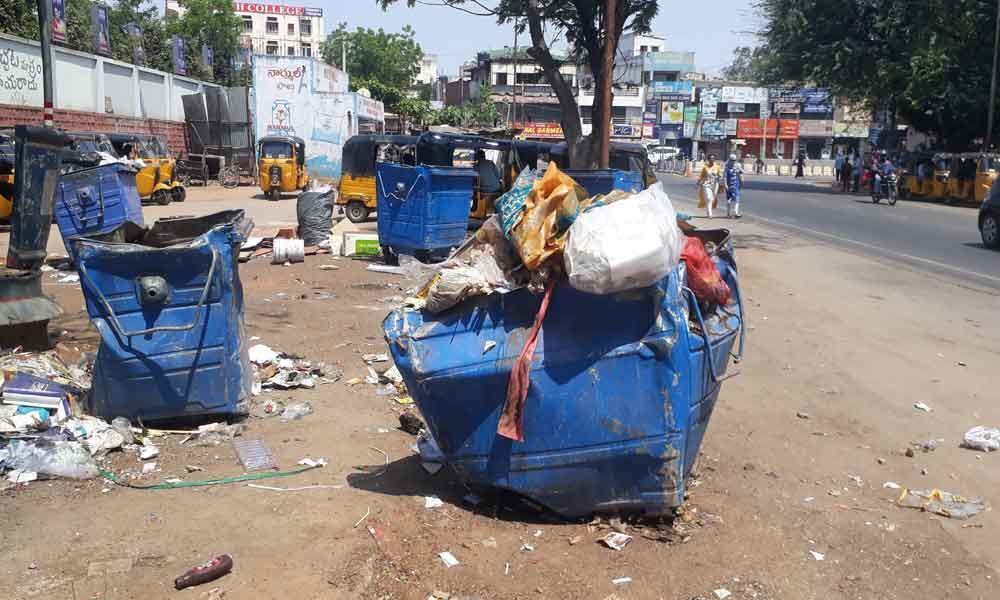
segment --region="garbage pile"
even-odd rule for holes
[[[678,224],[678,215],[659,182],[641,191],[591,195],[552,162],[543,174],[526,168],[496,204],[498,213],[438,266],[410,299],[387,317],[383,325],[390,352],[430,430],[423,438],[424,464],[451,464],[467,484],[510,489],[573,518],[606,508],[660,512],[683,502],[685,479],[695,457],[732,351],[742,331],[742,309],[728,230],[701,231]]]
[[[253,375],[253,394],[258,395],[264,389],[288,390],[297,388],[314,389],[319,382],[330,383],[339,379],[340,374],[329,373],[325,363],[307,361],[296,355],[276,351],[263,344],[257,344],[248,348],[248,353]]]

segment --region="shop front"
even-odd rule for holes
[[[796,119],[737,119],[736,137],[746,142],[742,147],[743,155],[763,156],[767,158],[793,158],[797,141],[799,137],[799,129],[800,121]]]

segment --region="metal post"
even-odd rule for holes
[[[346,39],[342,41],[341,68],[344,73],[347,73],[348,71],[346,63]]]
[[[50,0],[37,0],[37,7],[40,33],[43,74],[43,91],[44,105],[43,109],[44,127],[54,128],[53,97],[52,57],[51,44],[51,5]]]
[[[518,61],[518,32],[517,21],[515,18],[514,27],[514,38],[513,61],[512,101],[513,122],[517,122],[517,83]]]
[[[615,38],[614,34],[615,26],[616,0],[606,0],[605,7],[605,23],[604,42],[602,66],[603,70],[602,89],[600,90],[602,101],[602,110],[598,121],[601,126],[598,132],[598,156],[600,168],[608,168],[610,164],[610,139],[612,115],[612,96],[611,91],[613,76],[613,65]]]
[[[994,117],[996,97],[998,50],[1000,47],[1000,0],[997,1],[997,16],[995,26],[994,51],[993,56],[991,76],[990,96],[988,110],[988,121],[987,130],[984,139],[983,151],[989,151],[991,145]]]

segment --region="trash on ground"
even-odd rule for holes
[[[808,413],[800,411],[796,413],[796,416],[801,419],[806,420],[810,419],[810,417],[809,413]]]
[[[286,353],[278,352],[263,344],[257,344],[249,349],[249,353],[255,381],[259,381],[262,389],[279,389],[284,390],[302,388],[310,389],[315,387],[319,379],[328,375],[326,365],[322,363],[314,363]],[[339,379],[339,374],[334,373],[334,379]]]
[[[987,452],[994,451],[1000,449],[1000,429],[992,427],[981,426],[977,426],[970,429],[964,434],[962,445],[967,448]]]
[[[247,471],[268,470],[277,468],[277,464],[271,450],[260,439],[235,439],[231,442],[240,462]]]
[[[298,228],[297,232],[306,246],[329,245],[333,223],[334,192],[331,188],[303,191],[297,198],[296,209]]]
[[[13,469],[7,473],[6,480],[16,484],[22,484],[37,480],[38,478],[38,473],[34,471],[29,471],[21,469]]]
[[[311,403],[307,402],[299,402],[286,405],[280,417],[282,422],[288,422],[301,419],[306,416],[312,413],[312,408]]]
[[[6,457],[2,461],[7,468],[72,479],[89,479],[98,475],[98,468],[90,452],[79,442],[72,441],[24,440],[14,439],[6,446]]]
[[[398,416],[401,430],[412,435],[418,435],[425,427],[424,422],[418,417],[412,413],[408,412],[404,412]]]
[[[987,508],[986,503],[980,498],[969,498],[943,491],[939,489],[923,490],[911,490],[903,488],[896,502],[901,507],[915,508],[950,518],[963,520],[973,517]]]
[[[385,362],[389,361],[389,356],[385,352],[380,354],[365,354],[361,356],[364,362],[370,365],[374,363]]]
[[[446,551],[439,553],[439,556],[446,568],[450,568],[456,566],[460,564],[458,560],[452,553]]]
[[[387,379],[391,383],[397,385],[402,385],[403,381],[402,376],[397,367],[394,365],[381,374],[382,378]]]
[[[625,584],[630,583],[633,581],[631,577],[622,577],[611,580],[612,584],[617,585],[621,585]]]
[[[179,577],[175,579],[174,584],[177,590],[199,585],[213,581],[225,575],[231,571],[233,567],[233,560],[231,556],[227,554],[217,556],[208,562],[192,568]]]
[[[926,412],[931,412],[933,409],[929,406],[926,404],[922,402],[917,402],[913,405],[915,409]]]
[[[920,442],[917,446],[925,453],[931,452],[937,449],[939,441],[935,439],[930,439],[923,442]]]
[[[436,496],[427,496],[423,499],[425,500],[424,505],[425,508],[430,509],[442,507],[444,504],[440,498]]]
[[[342,256],[378,256],[381,250],[378,233],[350,232],[344,232],[341,252]]]
[[[142,465],[142,474],[149,474],[155,472],[157,469],[157,462],[147,462]]]
[[[883,484],[883,488],[892,489],[901,489],[902,487],[901,485],[895,482],[889,481],[888,481]]]
[[[522,543],[522,545],[520,549],[522,552],[532,552],[536,549],[535,548],[534,546],[528,543]]]
[[[717,600],[725,600],[732,595],[728,589],[724,588],[719,588],[715,590],[714,589],[713,593]]]
[[[229,424],[219,422],[202,425],[185,440],[189,439],[193,440],[194,445],[201,446],[218,446],[242,434],[245,429],[245,425],[241,423]]]
[[[444,465],[444,456],[433,437],[427,431],[423,430],[419,432],[417,445],[421,460],[422,467],[431,475],[436,474]]]
[[[616,551],[621,551],[633,540],[632,536],[623,533],[615,532],[611,532],[599,540],[604,545]]]
[[[297,464],[302,465],[309,467],[323,467],[328,464],[326,458],[314,458],[306,457],[300,460],[299,460]]]
[[[825,554],[821,553],[811,550],[809,551],[812,557],[817,561],[821,561],[825,560]]]
[[[139,452],[139,456],[141,460],[147,460],[159,456],[160,451],[158,447],[151,445],[143,444],[140,448]]]
[[[412,405],[414,402],[413,398],[409,395],[401,395],[395,398],[395,403],[406,406],[407,405]]]

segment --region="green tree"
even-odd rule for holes
[[[886,113],[891,127],[898,115],[917,128],[937,136],[948,149],[963,150],[985,132],[996,10],[996,4],[979,0],[930,0],[918,3],[901,0],[762,0],[760,7],[766,24],[760,35],[768,51],[763,71],[770,82],[807,82],[831,88],[836,95]]]
[[[610,37],[605,36],[605,2],[597,0],[441,0],[440,3],[469,14],[495,18],[499,24],[512,23],[521,31],[527,30],[531,36],[527,51],[540,65],[560,104],[562,128],[570,149],[570,163],[575,168],[586,168],[597,164],[595,133],[584,139],[575,92],[563,78],[559,70],[561,63],[553,57],[549,41],[561,35],[568,44],[573,58],[587,64],[593,74],[596,89],[601,90],[613,73],[603,70],[603,51],[609,44],[613,54],[617,51],[619,39],[624,32],[647,33],[658,10],[658,0],[617,0],[614,18],[615,27]],[[610,129],[610,123],[602,121],[604,100],[598,93],[593,104],[594,132]],[[375,0],[384,9],[404,1],[410,7],[423,2],[419,0]]]
[[[323,60],[327,63],[347,71],[350,77],[351,90],[368,89],[373,98],[382,101],[388,111],[403,115],[405,111],[412,111],[407,116],[419,121],[429,110],[428,97],[423,99],[425,106],[410,102],[405,93],[411,86],[418,71],[423,52],[414,38],[414,32],[408,25],[399,33],[388,33],[381,29],[358,28],[353,31],[348,30],[346,23],[341,23],[336,30],[330,33],[321,48]],[[347,59],[346,70],[341,63],[344,51]]]
[[[184,40],[187,51],[187,60],[188,74],[197,78],[211,80],[228,85],[234,83],[237,73],[231,66],[239,51],[239,38],[242,27],[242,23],[235,13],[232,2],[228,0],[183,0],[185,11],[182,17],[171,19],[167,26],[167,35],[178,35]],[[204,46],[212,49],[214,57],[212,70],[203,62],[201,53]]]
[[[733,51],[733,58],[732,63],[722,69],[721,74],[723,78],[733,81],[746,81],[753,82],[758,81],[764,77],[764,69],[766,58],[766,48],[760,47],[738,46]]]
[[[3,0],[0,4],[0,32],[28,39],[38,40],[38,23],[35,0]]]
[[[85,52],[93,52],[93,41],[91,25],[91,2],[87,0],[66,0],[64,6],[66,22],[66,47]]]
[[[145,57],[145,64],[150,67],[170,72],[170,54],[163,23],[156,9],[143,0],[119,0],[110,8],[109,16],[110,42],[112,57],[118,60],[131,63],[135,62],[135,45],[141,43]],[[128,33],[128,27],[132,24],[137,24],[142,35],[137,38]],[[71,0],[86,4],[90,4],[88,0]]]

